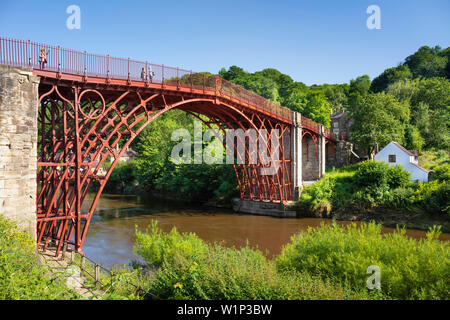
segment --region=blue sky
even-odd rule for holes
[[[450,40],[450,0],[417,1],[413,0],[356,0],[336,1],[266,0],[188,1],[91,1],[78,0],[40,1],[0,1],[0,36],[26,40],[31,40],[94,53],[131,58],[188,69],[216,73],[222,68],[237,65],[250,72],[270,67],[275,68],[306,84],[342,83],[367,73],[372,79],[387,68],[395,66],[423,45],[448,47]],[[81,8],[81,30],[69,30],[66,26],[67,15],[66,8],[73,3]],[[367,7],[374,4],[381,8],[381,30],[370,30],[366,27]]]

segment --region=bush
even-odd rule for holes
[[[387,163],[379,161],[365,161],[360,163],[354,176],[354,181],[357,186],[362,188],[373,187],[382,187],[388,184],[388,172],[390,167]]]
[[[358,165],[352,165],[325,173],[323,178],[311,185],[305,187],[302,191],[299,201],[300,207],[305,210],[314,211],[319,208],[327,206],[336,207],[342,207],[347,204],[351,197],[353,190],[352,179]]]
[[[199,260],[207,251],[207,245],[193,233],[180,234],[174,227],[170,233],[166,233],[157,227],[157,221],[153,221],[150,232],[143,233],[136,230],[136,243],[133,250],[136,254],[141,256],[148,264],[157,267],[161,267],[164,262],[173,263],[176,256],[181,252],[186,259]]]
[[[168,234],[161,231],[153,223],[151,234],[138,233],[136,245],[136,251],[151,265],[159,266],[148,286],[150,291],[162,299],[327,299],[360,299],[370,297],[365,291],[357,294],[341,286],[305,273],[278,271],[274,262],[269,260],[259,251],[250,249],[248,246],[239,250],[232,248],[227,248],[217,244],[207,244],[193,234],[180,234],[174,229]]]
[[[379,266],[381,270],[381,290],[384,295],[396,299],[448,299],[449,286],[448,279],[450,275],[449,262],[450,256],[449,243],[437,241],[439,230],[433,229],[427,235],[427,239],[418,241],[407,237],[404,230],[398,230],[394,233],[381,235],[381,225],[373,223],[368,224],[341,226],[334,223],[314,229],[310,228],[307,233],[302,233],[292,237],[291,243],[285,246],[277,260],[279,268],[284,271],[294,270],[298,272],[307,272],[313,275],[320,275],[324,278],[336,281],[340,284],[347,284],[355,291],[366,287],[368,266],[375,265]]]
[[[411,179],[411,176],[409,172],[405,170],[400,165],[396,165],[394,166],[389,166],[389,168],[387,172],[387,185],[388,183],[390,189],[401,188],[406,186],[410,183]]]
[[[118,162],[113,170],[109,179],[105,187],[105,191],[111,192],[126,193],[130,193],[134,192],[137,184],[136,179],[137,165],[136,161],[130,161],[126,162]]]
[[[405,186],[410,182],[410,174],[400,166],[393,166],[381,161],[365,161],[360,163],[354,176],[354,181],[356,185],[362,188],[370,187],[383,189],[386,185],[392,189]]]
[[[432,181],[436,180],[441,181],[450,181],[450,164],[443,164],[438,166],[435,166],[433,170],[430,179]]]
[[[405,208],[410,206],[414,204],[415,203],[414,198],[415,190],[410,187],[408,188],[398,188],[391,191],[386,199],[385,198],[384,204],[390,206],[390,207],[401,208]]]
[[[28,233],[19,229],[16,223],[11,221],[0,215],[0,300],[42,300],[65,299],[78,299],[79,295],[65,286],[65,282],[57,278],[57,275],[51,276],[46,267],[40,265],[35,254],[35,245]]]
[[[379,205],[384,205],[396,207],[413,204],[412,197],[414,191],[411,187],[409,172],[403,170],[401,166],[391,166],[384,162],[366,161],[357,164],[342,168],[326,173],[322,179],[309,186],[305,187],[300,197],[298,206],[301,210],[316,213],[322,208],[327,206],[330,207],[330,211],[352,205],[362,209],[373,207]]]
[[[432,213],[449,214],[450,212],[450,181],[441,182],[438,180],[434,180],[424,184],[419,182],[419,187],[416,191],[414,197],[416,202]]]

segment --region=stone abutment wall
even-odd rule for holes
[[[22,228],[30,232],[34,239],[36,236],[36,204],[37,140],[37,110],[39,78],[32,75],[31,69],[19,67],[0,65],[0,214],[10,219],[17,221]]]

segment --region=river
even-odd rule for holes
[[[331,219],[307,218],[292,219],[288,218],[283,219],[263,216],[240,214],[236,214],[225,209],[190,207],[184,204],[146,199],[139,196],[131,196],[103,194],[99,200],[97,207],[90,224],[83,249],[87,257],[109,268],[114,265],[127,266],[131,260],[140,260],[133,253],[133,247],[135,240],[135,230],[136,226],[143,231],[151,224],[152,220],[157,220],[159,225],[163,230],[168,231],[175,227],[182,232],[194,232],[201,238],[210,242],[220,242],[227,246],[245,247],[247,240],[250,246],[262,250],[269,257],[280,253],[282,246],[289,242],[291,236],[310,227],[316,227],[322,223],[331,223]],[[408,229],[406,234],[415,238],[424,238],[426,232]],[[89,193],[81,209],[86,213],[93,198]],[[450,234],[441,234],[441,240],[450,240]],[[393,232],[393,228],[383,228],[383,232]],[[338,222],[345,225],[351,222]]]

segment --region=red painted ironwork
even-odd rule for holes
[[[214,123],[224,134],[227,128],[254,129],[266,129],[269,134],[267,141],[258,136],[258,145],[266,147],[272,162],[277,161],[280,169],[273,175],[261,175],[261,169],[270,166],[259,162],[255,164],[235,164],[234,168],[242,199],[283,203],[292,199],[291,166],[291,139],[292,111],[217,76],[133,60],[98,55],[25,41],[0,38],[0,64],[31,67],[34,74],[40,76],[38,111],[39,134],[38,153],[37,240],[45,249],[50,241],[55,241],[58,255],[64,243],[74,246],[78,252],[82,249],[90,221],[102,191],[121,155],[140,132],[159,115],[175,108],[189,112],[209,126]],[[99,188],[87,212],[82,212],[81,206],[93,181],[98,182]],[[302,116],[303,130],[316,139],[320,125]],[[270,150],[271,129],[279,129],[279,150]],[[47,54],[47,63],[41,70],[38,59],[42,47]],[[99,173],[107,158],[112,164],[104,177]],[[245,142],[245,161],[253,155]],[[326,137],[332,140],[331,134],[327,131]],[[146,72],[146,76],[142,77],[142,67]],[[277,159],[273,156],[277,151],[280,155]]]

